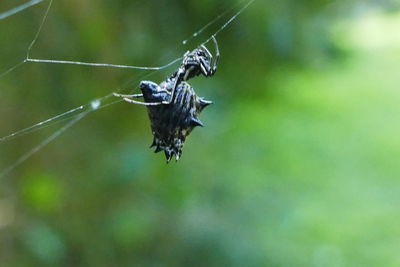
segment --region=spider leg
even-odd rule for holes
[[[123,100],[127,102],[141,105],[148,106],[156,106],[166,104],[165,102],[167,101],[158,102],[148,103],[146,102],[136,101],[129,98],[124,97]]]
[[[211,70],[212,74],[215,74],[217,67],[218,60],[220,56],[220,54],[218,44],[216,39],[214,35],[212,37],[215,47],[215,51],[216,53],[215,58],[212,64]]]
[[[174,84],[170,92],[169,93],[171,96],[169,100],[170,101],[162,101],[162,104],[170,104],[172,101],[173,100],[175,91],[177,87],[180,82],[187,79],[186,74],[188,73],[181,69],[179,69],[176,74],[176,76]],[[184,75],[183,77],[181,76]]]
[[[187,81],[189,77],[189,75],[193,70],[193,69],[196,67],[192,66],[187,70],[185,71],[187,72],[185,72],[183,77],[181,81]],[[200,60],[196,55],[196,59],[199,63]]]
[[[173,87],[170,93],[171,97],[170,97],[169,101],[167,101],[169,105],[171,102],[172,102],[175,91],[176,87],[177,89],[178,84],[179,76],[177,76],[175,80],[174,86]]]
[[[206,47],[205,45],[202,45],[200,46],[202,50],[206,53],[209,58],[212,59],[213,57],[211,53]]]
[[[215,73],[217,68],[217,64],[219,59],[220,54],[218,44],[214,35],[212,37],[213,42],[214,42],[216,54],[215,59],[213,59],[213,57],[209,50],[203,45],[200,46],[200,50],[201,48],[210,60],[210,64],[207,63],[204,59],[197,56],[196,55],[196,59],[199,63],[201,68],[201,70],[204,76],[209,77],[213,76]]]
[[[143,97],[143,94],[137,94],[127,95],[115,93],[112,94],[117,97],[128,98],[138,98]]]
[[[196,59],[200,66],[202,74],[206,77],[208,77],[212,75],[210,69],[210,68],[206,63],[203,58],[201,58],[197,56],[196,55]]]

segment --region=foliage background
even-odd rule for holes
[[[195,130],[187,141],[182,159],[177,163],[166,164],[163,155],[153,153],[147,148],[152,140],[145,107],[119,103],[92,113],[0,181],[0,261],[2,266],[344,266],[400,266],[400,232],[399,129],[399,103],[400,15],[398,1],[358,1],[292,0],[276,1],[258,0],[218,37],[222,55],[217,74],[212,79],[198,78],[191,81],[198,94],[216,102],[201,115],[206,127]],[[185,46],[180,42],[237,2],[233,1],[129,0],[55,0],[38,42],[32,50],[32,57],[139,65],[162,65],[195,47],[219,28],[221,21]],[[0,135],[4,136],[121,88],[134,90],[148,72],[116,69],[28,63],[0,79]],[[0,72],[22,60],[43,16],[47,4],[43,3],[0,22]],[[58,124],[0,145],[0,167],[4,169],[62,125]],[[176,65],[145,78],[160,82],[175,70]],[[23,1],[1,0],[0,13]]]

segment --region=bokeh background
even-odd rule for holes
[[[206,127],[196,129],[188,139],[181,160],[167,165],[162,154],[154,154],[149,148],[152,138],[145,107],[120,102],[94,111],[5,176],[0,179],[0,266],[400,266],[400,127],[399,123],[400,109],[400,3],[396,1],[256,0],[241,16],[217,36],[220,45],[221,57],[217,74],[211,78],[199,77],[190,81],[198,94],[214,101],[200,116]],[[237,8],[183,46],[182,41],[219,15],[239,2],[228,0],[84,0],[55,0],[39,37],[31,52],[33,58],[56,59],[150,66],[163,65],[193,49],[221,27]],[[148,71],[47,64],[26,63],[0,79],[0,136],[4,136],[121,89],[125,92],[134,92],[142,78],[160,82],[173,72],[179,64],[160,71]],[[0,74],[24,59],[28,45],[34,37],[47,6],[47,1],[0,22]],[[0,167],[3,171],[69,121],[56,120],[56,124],[0,144]],[[25,1],[21,0],[1,0],[1,13]],[[109,97],[101,105],[115,100]]]

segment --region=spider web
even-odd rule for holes
[[[27,48],[25,59],[4,71],[0,75],[0,79],[27,63],[62,64],[79,65],[83,66],[130,69],[151,71],[149,73],[141,76],[141,77],[129,80],[120,87],[106,95],[92,100],[86,104],[71,109],[25,128],[15,131],[10,134],[0,138],[0,144],[56,124],[66,123],[59,128],[37,145],[14,161],[11,165],[0,171],[0,178],[7,176],[16,168],[81,120],[87,116],[91,112],[102,109],[124,100],[119,99],[108,102],[106,101],[113,97],[113,93],[122,91],[128,84],[132,84],[133,82],[142,80],[158,71],[165,69],[180,61],[182,57],[176,58],[161,66],[145,66],[125,65],[95,62],[88,62],[48,59],[31,58],[30,54],[38,39],[49,15],[54,0],[32,0],[4,12],[0,14],[0,21],[41,3],[47,1],[49,1],[38,29],[34,37]],[[191,40],[198,37],[207,29],[229,15],[229,19],[225,20],[221,26],[202,43],[200,45],[205,45],[211,40],[213,36],[216,36],[228,26],[256,0],[242,0],[228,8],[191,35],[189,38],[181,41],[184,46]]]

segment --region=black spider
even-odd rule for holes
[[[141,81],[140,86],[142,94],[127,95],[115,94],[115,96],[122,97],[125,101],[148,106],[148,112],[151,123],[151,127],[154,138],[151,147],[156,147],[155,153],[163,150],[168,163],[175,154],[176,160],[180,158],[185,140],[195,126],[204,126],[198,117],[204,107],[213,103],[197,96],[193,88],[185,81],[201,74],[207,77],[214,75],[216,71],[219,55],[219,51],[217,42],[213,35],[216,53],[216,57],[214,61],[212,55],[207,48],[203,45],[196,49],[185,53],[182,63],[177,71],[159,85],[151,81]],[[143,97],[145,102],[136,101],[131,98]]]

